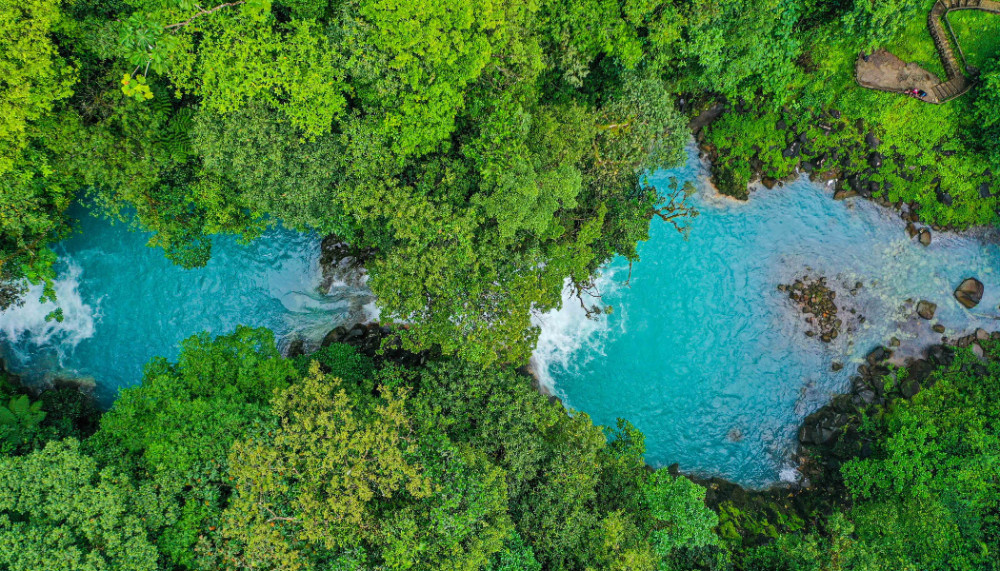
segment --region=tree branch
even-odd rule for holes
[[[244,4],[246,0],[237,0],[237,1],[221,4],[209,9],[202,9],[197,13],[187,20],[166,26],[163,28],[168,30],[181,28],[191,23],[195,19],[201,16],[208,15],[226,7],[232,7]]]

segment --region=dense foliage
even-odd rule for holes
[[[278,356],[270,331],[240,328],[233,334],[212,339],[204,335],[187,340],[176,364],[159,359],[149,364],[142,385],[128,390],[101,419],[98,431],[82,441],[62,433],[7,452],[0,461],[0,541],[6,546],[0,569],[382,569],[657,569],[691,551],[718,544],[712,529],[718,518],[704,505],[705,489],[684,478],[645,470],[643,436],[625,423],[609,434],[583,414],[567,415],[562,407],[534,391],[524,375],[445,360],[412,369],[388,363],[378,367],[346,345],[332,345],[311,356],[291,360]]]
[[[937,367],[921,384],[928,387],[911,399],[897,399],[884,410],[871,410],[861,429],[864,437],[874,444],[843,465],[841,471],[849,502],[830,502],[834,514],[820,517],[818,527],[793,533],[771,533],[773,540],[764,546],[742,551],[739,558],[744,569],[808,570],[833,569],[874,571],[905,570],[988,570],[998,568],[996,553],[1000,550],[1000,402],[1000,343],[987,341],[983,360],[967,349],[960,350],[952,364]],[[905,382],[907,375],[904,369],[889,382]],[[817,492],[836,496],[831,489]]]
[[[837,490],[812,490],[808,510],[781,492],[720,497],[719,487],[645,467],[643,435],[626,423],[601,428],[537,394],[512,366],[525,362],[537,335],[530,314],[560,305],[564,292],[589,290],[600,265],[617,254],[633,261],[653,219],[684,227],[683,189],[648,186],[643,173],[679,163],[689,138],[687,120],[717,102],[725,113],[701,133],[719,188],[744,197],[753,178],[783,179],[804,163],[842,180],[864,175],[876,197],[915,204],[923,221],[960,227],[997,221],[1000,149],[1000,25],[990,19],[983,32],[956,13],[951,20],[959,36],[978,31],[969,63],[983,72],[973,93],[941,107],[856,86],[854,59],[880,46],[942,74],[925,26],[932,0],[242,0],[205,5],[189,0],[0,0],[0,312],[17,303],[29,283],[52,282],[57,257],[51,246],[73,230],[66,210],[76,199],[153,233],[150,243],[181,267],[201,267],[211,258],[212,236],[224,233],[254,239],[273,223],[332,235],[350,244],[366,265],[384,322],[400,323],[405,348],[448,355],[415,367],[368,358],[341,344],[292,360],[279,355],[270,332],[243,328],[217,339],[203,334],[185,341],[178,361],[153,360],[142,381],[103,415],[70,387],[30,396],[0,369],[0,570],[446,569],[535,570],[855,570],[996,569],[1000,548],[1000,348],[987,342],[985,363],[966,350],[915,397],[868,413],[863,431],[871,446],[843,465]]]
[[[44,249],[66,229],[63,214],[77,186],[108,213],[128,218],[156,233],[151,242],[184,267],[202,266],[210,257],[212,233],[228,232],[252,238],[271,222],[336,234],[364,253],[384,318],[412,322],[407,341],[414,348],[434,344],[482,363],[524,360],[535,334],[529,311],[558,305],[567,278],[583,289],[599,264],[615,253],[633,257],[662,198],[641,180],[640,173],[679,162],[686,137],[684,121],[654,67],[642,65],[646,21],[659,18],[653,6],[639,5],[598,19],[573,3],[361,0],[336,3],[252,0],[205,7],[189,1],[131,0],[123,3],[38,1],[39,6],[4,12],[4,26],[30,28],[33,35],[3,47],[17,71],[3,116],[14,116],[3,152],[3,278],[44,279],[53,259]]]
[[[963,349],[954,361],[931,372],[917,396],[866,410],[860,436],[868,443],[843,464],[838,484],[801,491],[723,492],[717,482],[702,482],[645,467],[643,435],[622,420],[614,430],[595,426],[584,413],[571,413],[536,392],[523,374],[445,359],[414,366],[373,360],[347,345],[333,344],[311,355],[289,359],[278,355],[270,331],[244,328],[214,339],[202,334],[186,341],[178,361],[153,360],[140,387],[128,389],[94,429],[95,410],[85,414],[67,398],[14,396],[0,414],[6,444],[0,459],[0,569],[192,569],[330,569],[643,570],[994,570],[1000,541],[1000,342],[986,342],[983,360]],[[902,369],[886,381],[904,383],[908,374]]]
[[[598,266],[614,254],[633,259],[652,219],[663,218],[683,226],[684,204],[645,184],[641,173],[678,163],[688,134],[677,100],[692,114],[713,98],[729,99],[731,112],[709,130],[720,187],[739,193],[757,170],[778,179],[797,163],[781,157],[788,133],[774,127],[781,120],[819,139],[802,155],[817,158],[861,140],[854,128],[820,130],[814,124],[827,108],[842,108],[844,127],[862,118],[908,165],[898,172],[891,161],[872,175],[891,198],[920,202],[926,220],[960,225],[993,221],[995,200],[980,188],[995,137],[993,71],[986,74],[978,95],[943,108],[859,89],[849,75],[856,52],[889,42],[917,46],[931,0],[841,1],[795,0],[682,1],[608,0],[423,1],[375,0],[244,0],[206,5],[187,0],[32,0],[4,3],[0,15],[0,309],[16,302],[27,281],[50,280],[55,256],[47,247],[69,231],[65,210],[75,197],[154,232],[150,243],[183,267],[201,266],[211,257],[211,235],[228,232],[252,239],[271,223],[335,234],[362,253],[385,321],[406,321],[409,348],[437,347],[479,363],[524,362],[537,334],[529,314],[558,306],[567,283],[578,292],[589,287]],[[851,157],[845,172],[864,166],[866,152]],[[979,144],[956,144],[975,128]]]

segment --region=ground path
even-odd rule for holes
[[[859,84],[865,87],[888,92],[905,93],[914,89],[922,90],[928,94],[922,100],[932,103],[939,104],[963,95],[974,85],[974,79],[967,74],[968,68],[964,63],[960,46],[949,25],[946,31],[947,15],[950,11],[975,9],[1000,14],[1000,0],[938,0],[928,16],[928,28],[942,62],[946,76],[943,82],[939,77],[916,64],[904,62],[889,52],[880,49],[866,59],[859,56],[856,66],[856,78]],[[955,48],[959,51],[958,57]]]

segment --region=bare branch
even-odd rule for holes
[[[237,1],[221,4],[209,9],[202,9],[197,13],[187,20],[166,26],[163,28],[169,30],[181,28],[191,23],[195,19],[201,16],[208,15],[226,7],[232,7],[244,4],[246,0],[237,0]]]

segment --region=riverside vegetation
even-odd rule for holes
[[[530,313],[558,307],[565,285],[587,291],[600,264],[618,254],[632,261],[655,219],[685,229],[683,189],[662,196],[642,175],[682,160],[689,118],[714,104],[722,116],[701,131],[720,189],[741,196],[753,178],[784,179],[795,167],[839,177],[860,193],[910,205],[924,223],[960,227],[997,222],[993,171],[1000,168],[1000,26],[990,15],[953,15],[953,23],[980,74],[979,86],[963,99],[937,107],[856,86],[850,73],[858,53],[882,46],[933,71],[934,44],[924,37],[929,0],[738,0],[732,1],[564,0],[246,0],[204,6],[187,0],[0,0],[0,310],[18,303],[28,283],[52,283],[56,256],[50,246],[74,230],[65,210],[77,199],[155,234],[149,243],[186,268],[208,263],[213,234],[236,234],[251,240],[272,223],[334,235],[363,260],[385,322],[406,322],[393,334],[394,358],[334,342],[309,356],[281,357],[269,331],[248,329],[187,340],[177,362],[151,361],[142,380],[102,415],[79,392],[63,388],[28,397],[7,372],[0,412],[0,570],[405,569],[990,569],[998,567],[1000,495],[1000,346],[991,339],[930,363],[918,390],[839,413],[856,419],[837,450],[812,450],[825,468],[811,489],[749,492],[645,467],[642,435],[625,422],[607,429],[540,396],[514,368],[526,361],[537,335]],[[906,371],[885,371],[889,386],[906,381]]]
[[[1000,429],[1000,343],[986,336],[971,349],[938,348],[911,370],[890,370],[874,359],[856,403],[840,399],[816,417],[843,416],[840,429],[814,436],[806,471],[818,480],[810,489],[749,492],[726,482],[693,480],[667,470],[649,471],[643,461],[644,437],[624,420],[615,429],[593,425],[585,413],[567,415],[561,405],[533,390],[528,377],[508,369],[486,368],[430,352],[418,355],[394,349],[378,354],[386,330],[374,327],[344,335],[354,346],[334,342],[310,355],[281,357],[268,330],[243,328],[214,339],[202,334],[185,341],[178,361],[154,360],[148,366],[141,386],[125,389],[112,409],[100,416],[76,390],[47,391],[36,404],[15,393],[0,413],[3,454],[0,466],[0,568],[21,571],[44,569],[200,569],[481,569],[512,571],[551,569],[871,570],[995,568],[1000,535]]]

